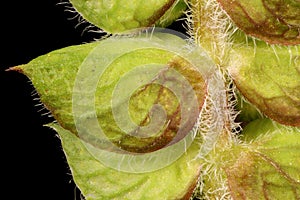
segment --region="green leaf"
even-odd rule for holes
[[[299,71],[300,63],[300,53],[299,46],[293,46],[289,47],[281,46],[270,46],[263,42],[253,41],[249,38],[247,43],[244,39],[240,40],[236,37],[236,40],[231,51],[229,63],[229,71],[237,87],[241,93],[246,99],[260,110],[264,114],[276,121],[287,125],[300,126],[300,75]]]
[[[89,1],[81,0],[71,0],[70,2],[74,7],[86,20],[100,28],[110,33],[121,33],[132,29],[148,27],[153,25],[160,20],[163,15],[165,21],[171,21],[180,16],[185,8],[181,2],[177,4],[176,0],[150,0],[146,1],[142,0],[120,1],[116,0],[107,1],[103,0],[93,0]],[[166,12],[169,12],[170,16],[165,15]],[[172,8],[172,12],[168,11]],[[176,9],[173,9],[176,4]]]
[[[206,160],[207,170],[203,172],[204,176],[202,177],[204,180],[203,193],[207,198],[216,199],[224,198],[257,200],[258,199],[300,199],[300,129],[295,127],[288,127],[277,123],[269,119],[265,118],[263,119],[258,119],[248,124],[243,131],[241,135],[242,141],[225,146],[221,144],[216,145],[215,150],[211,152]]]
[[[297,0],[287,0],[283,1],[279,0],[254,0],[250,1],[244,0],[218,0],[224,9],[228,14],[236,25],[247,34],[258,38],[267,42],[271,44],[275,44],[290,45],[300,44],[300,2]]]
[[[251,123],[244,129],[243,134],[245,141],[252,141],[248,148],[250,150],[245,150],[240,153],[235,163],[227,168],[224,168],[227,176],[230,190],[233,198],[238,199],[300,199],[300,129],[288,127],[278,124],[268,119],[260,119]]]
[[[187,42],[174,34],[166,33],[160,32],[142,33],[135,37],[113,37],[97,42],[60,49],[39,57],[24,65],[13,68],[27,75],[32,82],[38,93],[42,102],[61,126],[84,141],[91,154],[109,166],[118,170],[135,173],[147,172],[160,169],[172,163],[185,153],[193,141],[199,125],[198,119],[206,98],[208,78],[214,73],[214,64],[201,48],[189,46]],[[119,159],[130,162],[134,159],[134,164],[128,165],[119,165]]]
[[[60,137],[65,154],[73,176],[74,181],[87,200],[98,199],[121,199],[136,200],[141,199],[145,200],[150,199],[162,200],[169,199],[189,199],[197,183],[200,171],[200,163],[198,157],[198,145],[196,140],[184,155],[170,166],[153,172],[139,174],[122,172],[107,167],[92,156],[83,144],[81,140],[73,134],[54,123],[47,125],[57,131]]]

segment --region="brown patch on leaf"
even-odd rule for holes
[[[291,2],[275,0],[256,0],[252,1],[232,0],[218,0],[219,2],[235,24],[242,30],[247,34],[258,38],[270,44],[293,45],[300,44],[300,20],[299,16],[300,10],[300,2]]]
[[[255,91],[250,89],[246,89],[242,87],[238,84],[236,84],[237,87],[246,99],[254,105],[259,108],[259,109],[263,114],[272,119],[282,124],[289,126],[296,126],[294,127],[300,126],[300,107],[299,102],[295,102],[290,98],[286,96],[276,97],[269,99],[265,99],[259,94]]]
[[[201,167],[199,167],[199,169],[197,175],[190,185],[185,195],[179,200],[190,200],[195,191],[196,187],[197,188],[201,172]]]
[[[257,190],[252,190],[252,186],[254,185],[258,185],[260,184],[256,178],[258,172],[255,165],[254,158],[250,153],[246,152],[242,152],[237,160],[233,165],[229,167],[224,169],[228,179],[228,185],[233,199],[251,199],[250,196],[259,196],[259,191]],[[249,195],[249,191],[250,189],[251,193]]]
[[[158,20],[164,15],[167,10],[171,8],[171,7],[175,2],[175,0],[169,0],[165,5],[158,10],[148,19],[148,23],[147,26],[151,26],[157,22],[157,20]]]
[[[228,186],[230,190],[230,194],[234,200],[244,200],[261,198],[262,199],[272,199],[276,198],[280,199],[279,196],[286,196],[280,191],[285,191],[289,199],[290,199],[292,195],[295,199],[299,199],[300,186],[300,182],[294,177],[289,174],[290,166],[286,166],[269,157],[269,156],[258,151],[251,151],[245,152],[241,152],[234,164],[224,169],[228,180]]]
[[[151,94],[151,96],[156,95],[154,103],[161,105],[166,112],[166,122],[159,132],[159,133],[152,137],[148,137],[142,138],[136,137],[131,134],[127,134],[122,137],[121,142],[114,143],[127,151],[141,153],[152,152],[160,149],[166,146],[172,145],[178,142],[186,136],[192,130],[196,123],[205,99],[206,93],[206,84],[200,72],[188,62],[180,57],[177,57],[168,63],[168,68],[161,71],[154,80],[136,91],[131,98],[135,101]],[[150,118],[151,114],[147,113],[144,118],[140,122],[138,129],[134,130],[134,133],[138,134],[140,129],[139,128],[152,122]],[[189,87],[185,88],[186,85],[182,81],[177,75],[174,75],[174,70],[182,77],[188,81]],[[172,86],[178,88],[182,99],[178,99],[178,96],[172,90]],[[196,97],[197,105],[192,105],[195,103],[191,97]],[[171,88],[168,88],[163,85],[171,85]],[[155,83],[159,79],[160,84]],[[155,90],[156,87],[160,88]],[[152,91],[158,91],[155,93]]]

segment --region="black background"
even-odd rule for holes
[[[1,153],[2,157],[1,161],[2,177],[1,196],[7,196],[6,199],[46,199],[69,200],[80,199],[80,192],[76,187],[73,181],[61,147],[60,141],[55,132],[42,125],[54,121],[50,116],[44,114],[48,112],[45,110],[39,111],[43,107],[36,105],[40,103],[35,100],[34,89],[28,78],[21,74],[11,71],[4,71],[10,67],[28,63],[31,60],[41,55],[60,48],[92,41],[101,37],[101,33],[95,33],[91,31],[84,31],[89,24],[78,25],[78,18],[72,18],[77,14],[66,11],[68,4],[58,4],[61,0],[40,0],[20,1],[7,1],[1,2],[1,47],[0,66],[1,118],[0,123],[1,143]],[[175,24],[172,29],[178,25]]]

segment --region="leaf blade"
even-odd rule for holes
[[[257,41],[255,44],[251,39],[248,43],[242,41],[242,45],[235,44],[231,53],[231,57],[228,65],[228,69],[237,87],[242,94],[249,102],[253,104],[263,113],[274,120],[287,125],[300,126],[300,74],[298,70],[300,64],[299,60],[300,52],[297,46],[290,47],[276,46],[270,46],[263,42]]]
[[[293,45],[300,44],[300,34],[299,30],[300,22],[299,14],[300,10],[300,2],[291,0],[286,1],[272,0],[256,0],[251,2],[244,0],[236,0],[232,1],[226,0],[218,0],[218,1],[234,22],[237,26],[247,34],[258,38],[270,44]]]
[[[195,142],[185,155],[171,165],[160,170],[149,173],[138,174],[122,172],[107,167],[102,164],[89,153],[82,143],[79,138],[69,132],[56,124],[49,124],[48,126],[56,130],[60,137],[65,154],[75,182],[84,195],[88,200],[93,199],[178,199],[188,199],[197,183],[200,171],[200,166],[201,164],[197,158],[198,150],[198,146]]]
[[[252,122],[244,129],[243,138],[247,143],[245,147],[241,146],[243,150],[236,152],[238,156],[233,165],[225,167],[224,168],[228,181],[232,196],[236,199],[278,199],[282,198],[291,199],[298,199],[300,195],[300,130],[297,128],[292,128],[281,125],[274,122],[269,119],[260,119]]]

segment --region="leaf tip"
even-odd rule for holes
[[[22,73],[24,72],[23,67],[25,65],[20,65],[12,67],[11,67],[5,70],[5,71],[10,72],[8,71],[13,71],[17,72]]]

